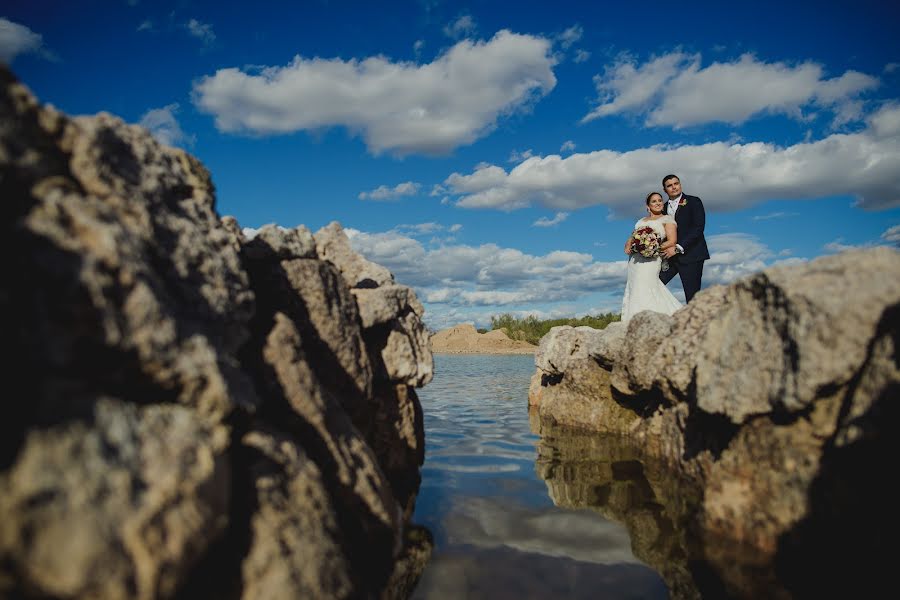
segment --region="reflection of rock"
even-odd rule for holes
[[[161,146],[144,130],[107,115],[71,119],[42,106],[0,66],[0,195],[3,199],[0,238],[9,267],[0,284],[0,328],[8,359],[6,385],[21,395],[0,422],[0,596],[80,598],[257,597],[386,597],[407,595],[429,555],[429,536],[409,523],[417,493],[424,446],[421,409],[414,388],[430,381],[433,369],[419,301],[382,268],[349,251],[349,242],[336,224],[314,234],[305,228],[265,227],[249,241],[234,219],[216,214],[211,176],[194,158],[179,150]]]
[[[542,436],[538,446],[537,473],[547,483],[549,495],[557,506],[569,508],[592,508],[604,516],[627,526],[635,555],[662,575],[673,599],[715,597],[716,578],[709,578],[704,570],[704,552],[692,530],[693,507],[699,502],[700,489],[692,482],[680,478],[678,473],[620,436],[593,433],[556,426],[533,413],[532,428]],[[771,568],[767,572],[757,569],[752,555],[738,554],[734,576],[748,578],[743,591],[750,597],[777,597],[780,593]]]
[[[897,451],[897,438],[889,433],[900,383],[897,353],[900,335],[900,252],[881,248],[822,258],[802,266],[773,268],[730,285],[705,289],[688,306],[671,317],[647,311],[636,316],[623,331],[556,328],[541,341],[530,400],[544,420],[597,432],[625,435],[645,452],[697,483],[702,495],[694,518],[715,573],[733,594],[753,584],[737,562],[749,547],[763,573],[775,563],[791,592],[848,588],[850,581],[883,582],[889,570],[880,570],[890,553],[872,513],[873,500],[890,496],[879,465]],[[847,514],[864,515],[862,528],[845,524]],[[897,523],[886,505],[877,518]],[[822,571],[812,566],[822,561],[836,566]],[[729,546],[739,550],[716,552]]]

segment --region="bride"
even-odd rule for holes
[[[627,268],[627,278],[623,300],[621,320],[626,323],[637,313],[644,310],[652,310],[670,315],[683,306],[672,294],[659,278],[662,262],[661,256],[647,258],[632,249],[633,238],[630,236],[624,247],[624,252],[630,256]],[[664,203],[661,194],[654,192],[647,196],[646,203],[649,215],[639,220],[635,225],[634,230],[649,226],[659,235],[661,243],[660,251],[675,245],[677,240],[676,224],[673,216],[663,214]]]

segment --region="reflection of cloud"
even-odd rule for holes
[[[469,498],[460,498],[450,509],[443,523],[450,543],[470,545],[485,548],[505,546],[522,551],[558,557],[566,557],[581,561],[602,564],[640,562],[632,555],[630,537],[624,526],[607,520],[592,511],[564,511],[554,507],[534,508],[511,504],[508,498]]]

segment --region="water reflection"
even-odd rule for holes
[[[711,540],[698,530],[692,517],[701,500],[699,489],[621,438],[577,431],[541,422],[534,411],[531,415],[532,430],[541,435],[535,467],[539,476],[546,482],[548,493],[555,505],[567,508],[589,508],[627,527],[635,556],[657,570],[663,577],[673,599],[714,598],[768,598],[789,597],[774,575],[774,569],[754,553],[721,540]]]
[[[559,596],[570,598],[666,598],[668,594],[662,577],[634,556],[627,527],[592,510],[557,505],[548,497],[546,484],[535,472],[539,438],[530,428],[527,411],[527,387],[534,367],[533,356],[491,356],[437,355],[435,380],[420,391],[426,431],[426,461],[414,519],[432,530],[436,543],[434,555],[412,597],[417,598],[547,598]]]

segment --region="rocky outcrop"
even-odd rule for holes
[[[604,331],[555,327],[541,342],[529,399],[534,409],[548,423],[621,436],[695,483],[701,492],[699,506],[691,517],[701,545],[719,539],[754,551],[760,565],[777,568],[792,594],[802,596],[883,582],[888,571],[878,571],[887,559],[887,538],[878,533],[887,521],[894,528],[897,520],[887,506],[888,490],[882,469],[888,456],[896,454],[898,439],[891,434],[900,390],[900,252],[880,247],[817,259],[805,265],[772,268],[729,285],[709,288],[671,317],[651,312],[640,313],[625,326],[615,324]],[[730,592],[739,596],[743,587],[735,573],[733,557],[720,554],[708,558]]]
[[[479,333],[472,324],[460,324],[434,333],[430,338],[431,349],[437,353],[460,354],[533,354],[537,347],[525,341],[510,339],[503,330],[494,330],[484,333]]]
[[[0,445],[0,596],[78,598],[387,598],[408,596],[430,553],[430,534],[411,523],[424,453],[422,413],[414,388],[430,381],[434,369],[419,301],[384,269],[353,253],[338,224],[317,231],[269,226],[247,240],[234,218],[218,216],[210,174],[186,152],[158,144],[146,131],[109,115],[70,118],[40,105],[9,72],[0,68],[0,238],[5,256],[0,303],[8,392]]]

